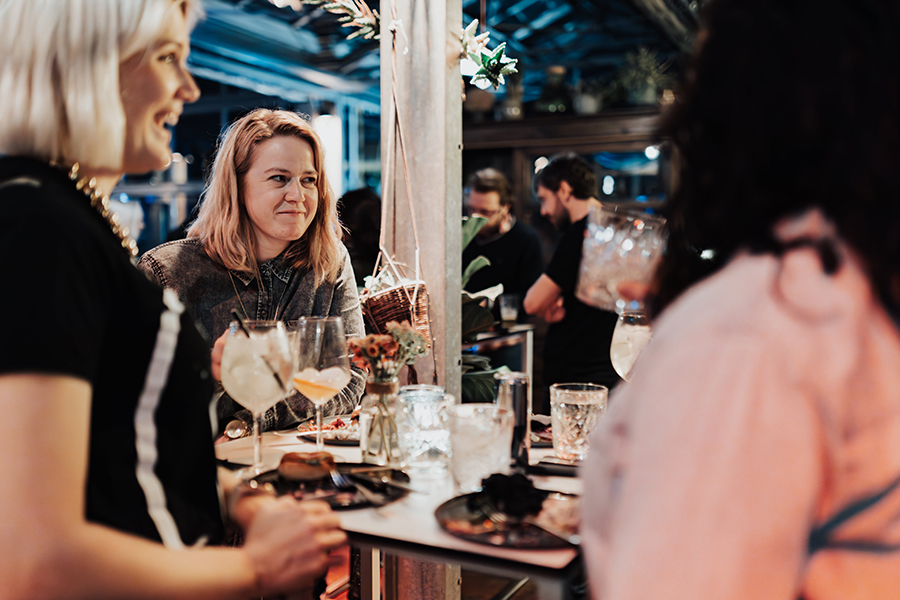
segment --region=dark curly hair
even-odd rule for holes
[[[536,174],[533,180],[533,189],[536,194],[538,184],[555,193],[559,191],[562,181],[566,181],[572,189],[572,193],[576,198],[584,200],[596,196],[598,188],[596,173],[587,162],[575,153],[564,153],[553,156],[545,167]]]
[[[816,206],[834,222],[840,235],[864,260],[871,284],[892,313],[900,300],[900,37],[900,9],[897,2],[886,0],[711,0],[704,9],[698,50],[687,73],[683,91],[660,127],[661,137],[671,139],[679,154],[678,185],[666,210],[671,227],[670,246],[657,274],[657,294],[650,306],[656,314],[693,283],[721,267],[741,248],[777,253],[785,251],[772,236],[773,223]],[[837,257],[828,243],[819,245],[825,271],[835,270]],[[699,260],[699,249],[715,249],[715,261]]]

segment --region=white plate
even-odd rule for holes
[[[301,436],[305,437],[311,434],[314,438],[317,430],[313,429],[300,431],[295,428],[291,429],[278,431],[273,431],[274,435],[294,437]],[[356,431],[356,436],[351,435],[346,438],[335,438],[334,433],[342,430],[323,430],[323,437],[326,439],[342,439],[359,442],[358,424],[353,424]],[[345,423],[351,424],[350,415],[335,415],[333,416],[323,417],[323,425],[328,425],[340,417]]]

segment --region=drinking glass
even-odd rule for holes
[[[513,428],[513,414],[510,410],[486,403],[470,403],[450,406],[445,412],[449,428],[452,453],[450,463],[452,476],[460,493],[470,493],[480,489],[482,480],[495,473],[506,473],[509,467]]]
[[[442,477],[446,474],[451,453],[449,429],[442,411],[456,403],[452,395],[444,393],[443,388],[436,386],[417,385],[403,387],[397,397],[396,413],[398,433],[398,444],[402,460],[408,470],[411,477],[426,478]]]
[[[510,326],[515,325],[518,317],[519,297],[517,294],[502,294],[499,299],[499,305],[501,320],[504,326]]]
[[[625,381],[629,381],[634,364],[640,353],[650,340],[651,332],[648,320],[643,312],[634,312],[626,311],[619,315],[612,338],[610,353],[611,362],[616,371]]]
[[[293,379],[294,387],[315,405],[317,426],[316,443],[318,452],[324,450],[322,417],[324,405],[348,385],[351,379],[351,374],[345,335],[344,335],[341,317],[309,317],[298,320],[296,331],[298,346],[296,370]]]
[[[555,453],[559,458],[571,461],[584,459],[589,449],[589,435],[596,425],[600,417],[606,408],[609,389],[602,385],[586,383],[563,383],[550,385],[552,441]]]
[[[639,299],[627,299],[620,296],[618,289],[620,283],[631,282],[649,285],[665,245],[665,218],[619,207],[605,205],[601,207],[592,207],[588,216],[576,294],[577,298],[588,305],[617,313],[643,311],[643,301]]]
[[[251,476],[257,475],[262,471],[260,426],[262,417],[267,410],[279,402],[288,393],[293,363],[292,354],[284,324],[279,321],[244,321],[243,326],[236,321],[231,323],[222,357],[221,372],[223,387],[233,399],[251,412],[254,418],[254,455]]]

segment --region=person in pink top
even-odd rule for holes
[[[900,4],[881,0],[712,0],[705,5],[703,26],[683,90],[660,130],[680,150],[679,185],[666,209],[671,225],[670,248],[659,269],[649,303],[654,312],[653,337],[636,364],[632,380],[616,389],[580,474],[584,483],[582,538],[590,589],[594,599],[874,600],[900,597],[900,176]]]

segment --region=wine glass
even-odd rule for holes
[[[246,320],[241,322],[235,321],[231,323],[223,352],[221,367],[222,384],[226,391],[233,399],[251,412],[254,418],[254,458],[250,472],[252,477],[262,472],[260,422],[265,412],[288,394],[293,365],[292,354],[284,324],[279,321],[260,321]]]
[[[299,348],[296,369],[293,379],[294,387],[315,405],[317,426],[316,439],[317,451],[324,449],[322,416],[324,404],[338,394],[352,380],[346,342],[341,317],[308,317],[299,320],[297,326],[297,336]]]
[[[644,312],[638,311],[625,311],[620,314],[613,333],[610,350],[610,356],[613,367],[622,379],[629,381],[634,364],[640,353],[650,340],[651,334],[649,323]]]

